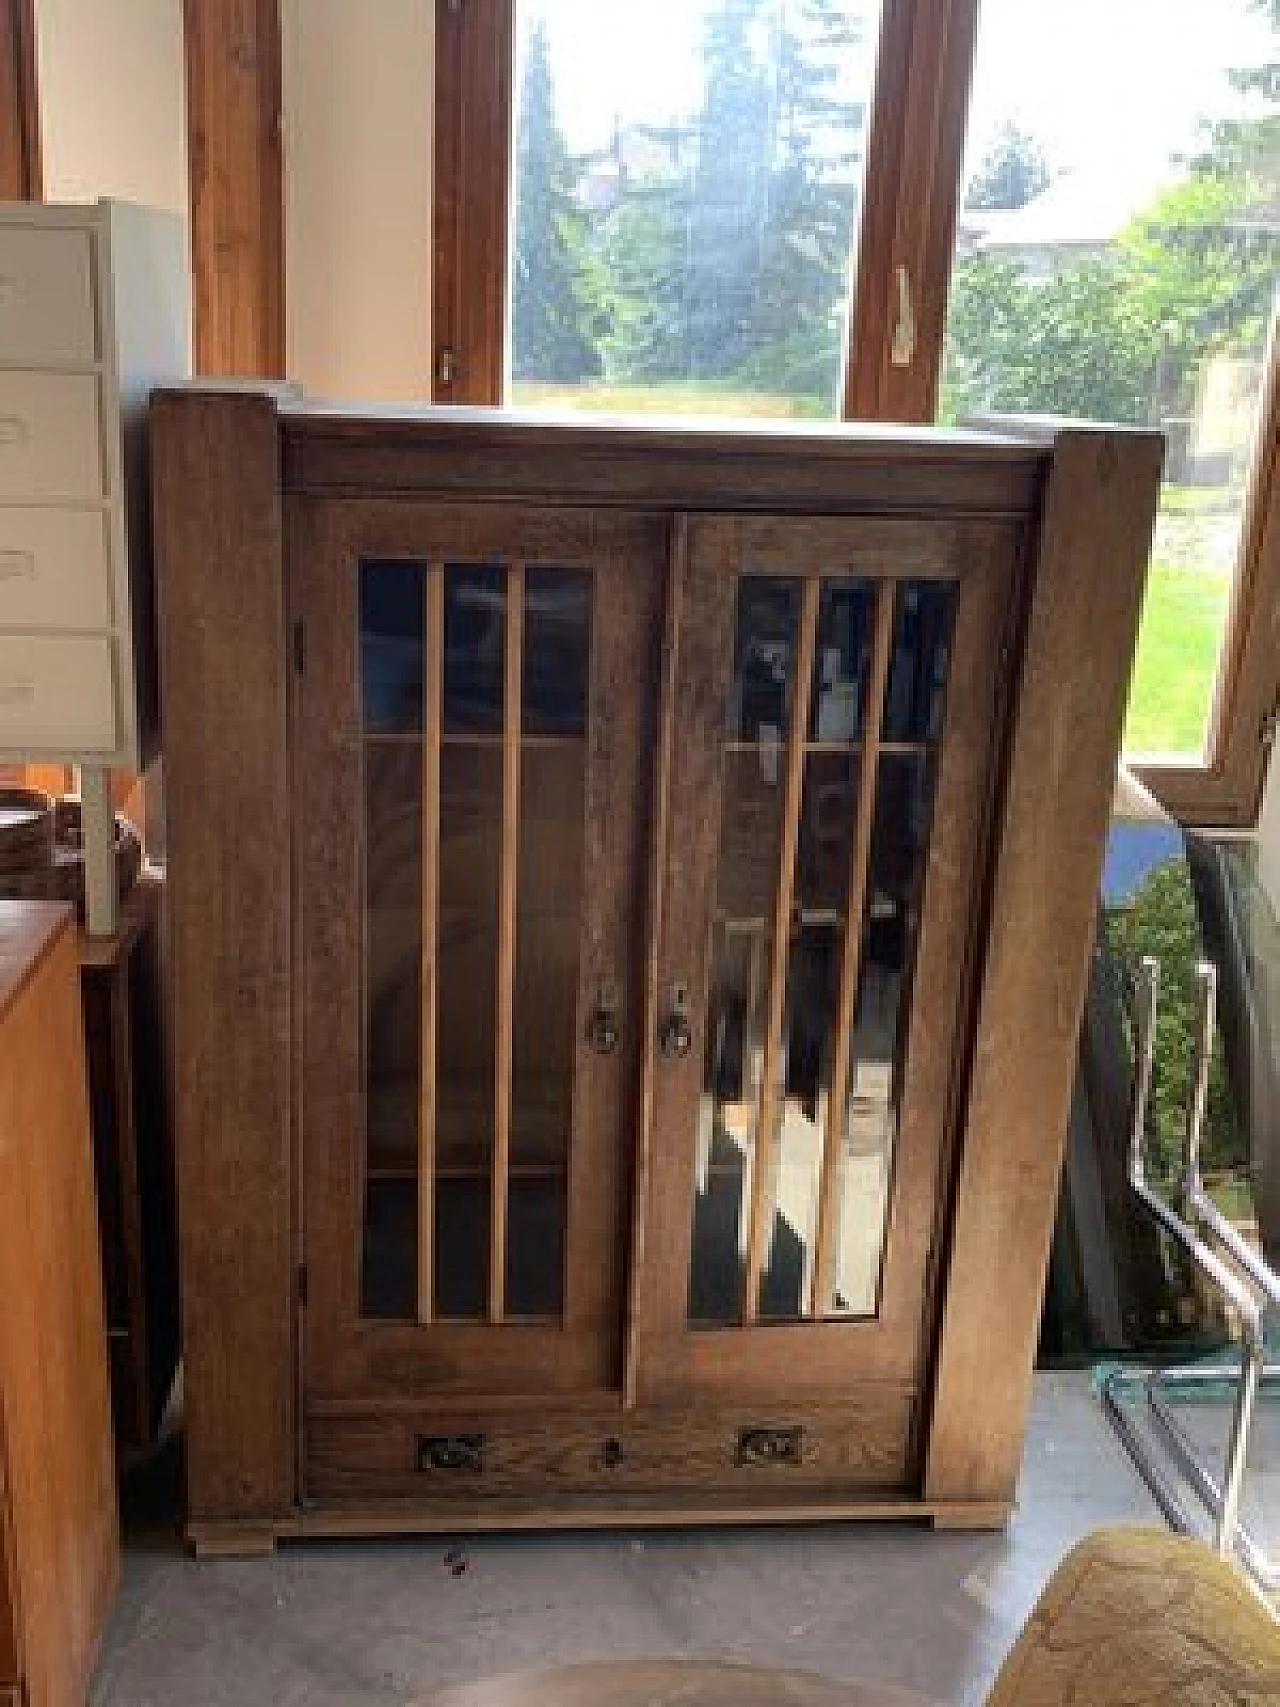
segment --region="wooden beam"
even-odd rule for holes
[[[431,1322],[434,1310],[434,1254],[436,1159],[436,1088],[437,1072],[440,806],[440,772],[443,708],[445,564],[433,564],[427,574],[424,645],[421,894],[420,1034],[418,1121],[418,1321]]]
[[[468,0],[465,5],[437,6],[432,320],[434,401],[494,405],[503,402],[508,261],[508,210],[512,111],[513,0]]]
[[[502,814],[495,1029],[495,1092],[490,1223],[490,1251],[488,1310],[491,1321],[501,1321],[505,1314],[510,1149],[514,1042],[515,973],[519,851],[524,592],[524,566],[513,564],[506,578]]]
[[[278,0],[184,0],[195,360],[199,374],[279,378],[285,371],[283,197],[281,127],[281,60]]]
[[[1028,610],[998,817],[989,931],[967,1096],[965,1134],[945,1277],[923,1492],[926,1502],[1012,1501],[1018,1475],[1088,973],[1104,848],[1158,495],[1163,445],[1157,434],[1068,431],[1055,444],[1043,515],[1041,550]]]
[[[968,106],[980,0],[886,0],[877,65],[876,88],[868,146],[865,202],[858,247],[844,402],[845,418],[930,423],[935,418],[961,185]]]
[[[34,0],[0,0],[0,200],[42,200],[42,174],[34,9]]]

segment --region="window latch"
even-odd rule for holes
[[[446,389],[452,387],[462,375],[462,367],[455,349],[452,345],[443,345],[437,353],[436,366],[436,378],[438,386]]]
[[[890,358],[893,367],[908,368],[913,364],[916,346],[916,324],[910,274],[907,266],[899,265],[895,269],[897,304],[897,313],[892,337]]]
[[[1275,748],[1280,731],[1280,696],[1262,716],[1259,733],[1261,744],[1267,751]]]

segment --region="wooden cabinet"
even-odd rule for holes
[[[156,510],[166,722],[191,1537],[207,1551],[267,1546],[280,1534],[494,1525],[918,1514],[944,1522],[1000,1522],[1013,1496],[1105,822],[1158,479],[1159,444],[1148,435],[1075,431],[1042,443],[999,438],[573,427],[444,412],[360,420],[258,398],[169,393],[155,403]]]
[[[74,920],[67,910],[52,904],[0,901],[0,1295],[5,1301],[0,1317],[0,1701],[19,1707],[77,1707],[83,1702],[99,1639],[118,1577],[119,1555],[103,1310],[80,1010]]]
[[[89,928],[109,936],[116,926],[108,773],[111,768],[142,769],[158,749],[145,430],[146,398],[153,385],[178,381],[189,372],[189,290],[183,224],[175,214],[104,200],[91,206],[0,203],[0,761],[52,760],[81,765],[85,813]]]

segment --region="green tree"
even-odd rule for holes
[[[1006,123],[1000,130],[977,169],[969,187],[965,205],[969,209],[1017,209],[1026,205],[1050,185],[1052,178],[1047,155],[1035,138],[1013,123]]]
[[[522,85],[516,159],[516,221],[512,259],[512,370],[515,381],[572,385],[600,374],[598,286],[591,272],[587,218],[576,197],[577,172],[557,120],[546,26],[537,24],[531,38]]]
[[[688,229],[687,193],[683,184],[677,182],[636,188],[623,195],[604,223],[599,240],[604,309],[608,328],[602,344],[606,373],[611,380],[629,383],[660,384],[682,380],[688,372],[688,337],[685,275]]]

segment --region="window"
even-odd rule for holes
[[[1079,0],[1070,8],[1029,6],[1025,0],[983,0],[939,414],[944,421],[1010,413],[1061,414],[1161,428],[1167,439],[1166,474],[1126,733],[1126,751],[1200,760],[1205,752],[1254,456],[1280,263],[1280,46],[1271,9],[1252,0]]]
[[[842,391],[851,258],[855,245],[879,17],[879,0],[653,0],[641,7],[604,7],[592,0],[516,0],[517,56],[507,395],[514,401],[628,410],[836,417]]]
[[[438,400],[917,421],[1032,414],[1085,415],[1164,428],[1171,452],[1126,744],[1146,779],[1176,815],[1201,825],[1249,826],[1256,818],[1280,676],[1280,361],[1270,344],[1280,253],[1280,0],[1081,0],[1073,7],[979,0],[652,0],[642,8],[604,8],[584,0],[466,0],[438,11],[434,318]]]

